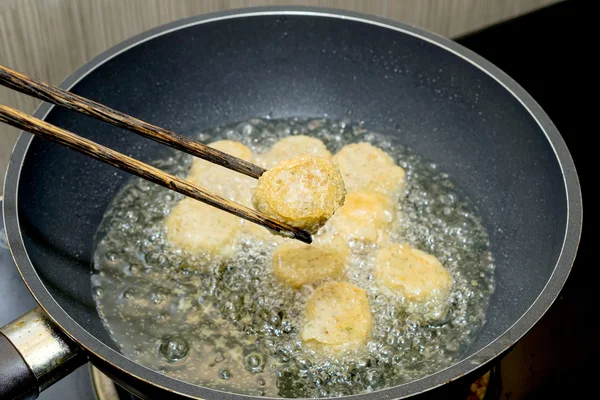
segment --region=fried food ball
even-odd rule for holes
[[[383,243],[388,237],[387,231],[395,217],[396,211],[396,205],[390,197],[377,192],[357,191],[347,194],[343,205],[333,216],[327,224],[334,234],[340,235],[347,240],[358,240],[368,243]]]
[[[304,343],[322,350],[330,350],[335,352],[346,349],[354,349],[366,343],[371,335],[372,325],[372,317],[366,290],[346,282],[338,282],[330,281],[322,284],[313,292],[306,304],[305,320],[301,333],[301,338]]]
[[[437,303],[444,302],[447,298],[453,285],[453,280],[450,273],[434,256],[405,244],[395,243],[380,250],[376,258],[374,271],[377,282],[410,302],[421,303],[433,302]]]
[[[250,207],[251,201],[251,188],[256,184],[254,179],[240,173],[199,158],[194,158],[187,179],[191,182],[196,184],[212,192],[228,199],[245,205]],[[221,140],[208,144],[211,147],[249,162],[253,162],[253,155],[251,149],[239,142],[228,140]]]
[[[185,197],[174,207],[169,215],[163,220],[167,231],[167,239],[170,244],[192,254],[204,253],[213,256],[230,256],[240,232],[241,219],[231,214],[204,203],[191,198]]]
[[[297,289],[307,284],[317,283],[326,280],[330,278],[335,279],[341,277],[343,274],[348,253],[348,250],[344,242],[342,246],[322,245],[316,242],[310,245],[300,243],[293,241],[279,245],[275,250],[272,257],[273,269],[274,276],[284,284],[293,288]]]
[[[342,174],[346,188],[348,193],[355,191],[372,191],[384,194],[396,199],[400,196],[405,184],[405,173],[404,169],[396,165],[391,157],[386,153],[368,143],[361,142],[344,146],[340,151],[333,156],[333,160],[337,163]]]
[[[251,162],[253,157],[252,150],[240,142],[229,140],[220,140],[208,144],[208,146],[238,158]],[[194,157],[189,176],[192,176],[205,169],[215,166],[217,165],[215,164],[200,158]]]
[[[268,152],[262,155],[257,158],[260,165],[268,169],[272,168],[279,162],[297,157],[303,154],[330,158],[332,156],[323,142],[319,139],[303,135],[284,137],[274,144]]]
[[[295,239],[291,239],[287,238],[282,235],[277,234],[262,226],[249,221],[243,221],[243,232],[250,238],[255,241],[262,242],[267,245],[276,245],[290,241],[296,241]]]
[[[292,226],[314,233],[329,219],[344,202],[345,192],[343,181],[339,170],[331,160],[323,157],[304,155],[296,158],[282,161],[266,172],[260,177],[252,199],[253,205],[257,210]]]

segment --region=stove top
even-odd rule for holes
[[[579,94],[585,75],[581,73],[578,62],[582,57],[576,44],[584,41],[582,15],[591,14],[590,2],[569,0],[464,37],[456,40],[491,61],[521,84],[543,107],[557,126],[569,148],[577,166],[581,184],[585,185],[584,151],[592,144],[586,143]],[[587,325],[587,318],[595,301],[593,283],[582,261],[588,251],[585,247],[587,236],[584,231],[578,255],[571,274],[559,298],[544,317],[513,349],[502,361],[499,368],[501,385],[487,392],[486,399],[526,399],[549,398],[549,394],[564,394],[571,399],[584,394],[587,388],[582,382],[591,382],[593,366],[600,355],[593,331]],[[39,400],[76,400],[91,399],[106,400],[132,398],[88,365],[84,365],[40,394]],[[0,327],[33,308],[36,304],[17,272],[6,243],[2,219],[0,219]],[[487,375],[474,384],[470,399],[482,398],[475,393],[484,393]],[[583,350],[569,343],[592,344]],[[94,383],[102,387],[100,395],[95,394]]]

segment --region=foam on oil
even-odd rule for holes
[[[388,137],[364,130],[362,125],[325,120],[253,120],[200,133],[199,140],[205,143],[222,139],[241,141],[257,153],[265,152],[278,140],[289,135],[304,134],[321,139],[333,154],[346,144],[366,141],[387,152],[406,172],[407,188],[398,206],[400,217],[388,232],[394,241],[407,242],[436,256],[451,272],[455,283],[448,303],[439,315],[427,315],[428,305],[415,308],[380,290],[373,280],[374,250],[355,243],[345,279],[367,290],[373,317],[373,335],[363,350],[334,357],[323,356],[304,347],[299,336],[305,302],[312,291],[309,286],[297,291],[284,287],[271,274],[271,256],[276,244],[257,241],[247,235],[237,246],[234,258],[225,263],[205,257],[187,257],[167,245],[162,220],[183,196],[140,179],[134,179],[121,190],[106,213],[97,235],[92,283],[97,309],[112,338],[124,354],[139,363],[173,377],[195,384],[243,394],[277,397],[330,397],[368,392],[414,380],[451,365],[464,354],[482,326],[489,298],[494,289],[494,266],[487,235],[475,211],[449,177],[436,166]],[[184,178],[190,167],[192,157],[179,153],[155,163],[157,167]]]

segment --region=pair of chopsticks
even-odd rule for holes
[[[312,243],[311,234],[305,231],[280,222],[266,215],[210,192],[196,185],[87,139],[11,108],[0,104],[0,121],[42,137],[155,183],[282,234],[299,240],[306,243]],[[7,87],[39,99],[86,115],[119,127],[213,163],[257,179],[265,172],[263,168],[175,133],[140,120],[85,98],[46,83],[37,80],[0,65],[0,84]]]

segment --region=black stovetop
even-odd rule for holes
[[[521,84],[540,104],[557,126],[572,153],[584,191],[589,169],[584,168],[585,150],[592,145],[588,138],[581,89],[590,85],[582,67],[586,57],[580,50],[586,39],[584,16],[592,13],[591,2],[569,0],[458,39],[457,41],[491,61]],[[550,393],[565,398],[573,398],[587,394],[587,383],[592,381],[593,362],[599,358],[600,352],[594,341],[594,331],[588,327],[589,316],[596,301],[590,267],[583,262],[589,254],[589,236],[585,228],[579,252],[570,276],[559,298],[544,317],[514,348],[503,360],[500,367],[502,385],[496,397],[504,400],[550,398]],[[36,305],[17,272],[6,246],[3,226],[0,219],[0,311],[0,327]],[[89,373],[89,367],[85,365],[41,394],[39,400],[73,400],[94,399]]]

